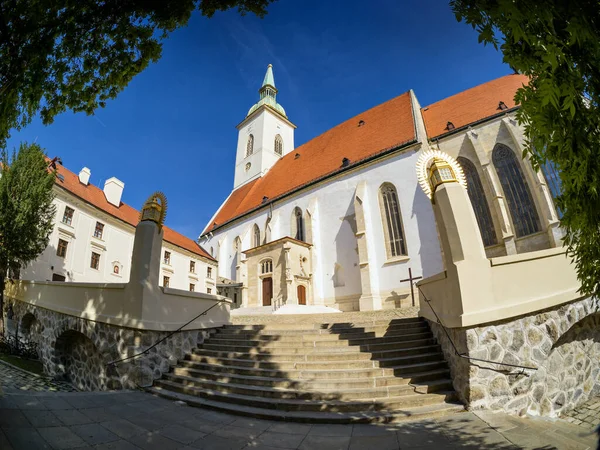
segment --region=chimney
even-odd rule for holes
[[[85,167],[80,171],[79,176],[79,182],[87,186],[89,184],[89,180],[91,175],[91,172],[89,168]]]
[[[112,204],[117,207],[121,206],[120,205],[121,199],[124,187],[124,183],[115,177],[112,177],[105,182],[103,191],[108,202]]]

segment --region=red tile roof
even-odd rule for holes
[[[140,212],[132,207],[121,202],[119,207],[114,206],[106,200],[103,190],[91,184],[85,185],[79,182],[79,176],[60,165],[57,165],[57,172],[63,179],[57,179],[56,184],[95,207],[114,217],[135,227],[138,224]],[[164,225],[164,234],[163,239],[167,242],[196,254],[205,258],[215,261],[216,260],[195,241],[180,234]]]
[[[408,92],[362,113],[340,124],[285,155],[262,177],[252,181],[235,190],[217,213],[212,223],[207,225],[204,234],[261,205],[264,197],[273,200],[302,186],[335,173],[341,169],[343,159],[348,158],[351,165],[384,151],[392,149],[416,140],[411,96]]]
[[[429,140],[451,132],[447,127],[447,123],[452,122],[454,130],[500,113],[499,104],[502,100],[509,109],[515,107],[514,96],[518,88],[528,83],[528,77],[516,74],[505,76],[480,85],[439,101],[422,109],[422,114]]]

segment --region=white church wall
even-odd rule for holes
[[[400,283],[400,279],[408,278],[408,267],[412,268],[413,276],[430,276],[443,270],[435,222],[430,202],[418,187],[415,166],[418,155],[413,148],[356,170],[342,175],[278,202],[273,207],[272,232],[271,241],[291,234],[291,221],[294,208],[299,206],[304,213],[308,208],[318,204],[318,213],[313,221],[313,238],[317,237],[318,241],[314,243],[313,252],[318,252],[313,277],[315,285],[314,303],[337,304],[347,309],[357,309],[361,290],[357,248],[354,197],[357,185],[362,181],[366,182],[371,208],[367,213],[373,225],[369,231],[369,239],[373,240],[375,251],[369,262],[377,267],[377,284],[384,297],[401,291],[405,294],[410,288],[409,283]],[[383,231],[382,215],[379,209],[379,187],[385,182],[393,183],[398,193],[409,258],[387,261]],[[242,236],[257,222],[263,234],[269,210],[267,206],[262,210],[238,221],[223,231],[218,230],[202,245],[209,247],[219,240],[230,246],[236,236]],[[230,263],[232,254],[227,261],[219,260],[220,272],[231,279]],[[252,233],[248,232],[243,250],[252,247],[250,239]]]

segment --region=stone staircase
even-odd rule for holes
[[[156,381],[149,391],[166,398],[183,401],[193,406],[201,406],[238,414],[268,419],[322,423],[384,422],[431,417],[464,410],[453,389],[448,367],[426,321],[420,318],[403,318],[350,323],[315,324],[311,323],[283,324],[277,322],[260,325],[228,325],[220,329],[176,366],[172,371]]]

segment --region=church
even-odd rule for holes
[[[443,256],[431,201],[419,188],[415,167],[421,153],[437,149],[457,160],[465,176],[467,189],[488,259],[563,246],[559,215],[554,199],[560,191],[560,179],[551,164],[535,170],[527,159],[521,159],[525,143],[523,128],[516,121],[515,91],[527,81],[525,76],[515,74],[502,77],[423,107],[412,90],[355,116],[298,147],[294,145],[295,124],[278,101],[272,66],[268,66],[258,98],[239,125],[233,189],[200,235],[200,243],[218,262],[218,275],[241,286],[241,298],[235,301],[245,307],[271,307],[275,309],[283,305],[324,305],[344,311],[366,311],[409,306],[411,281],[443,272]]]

